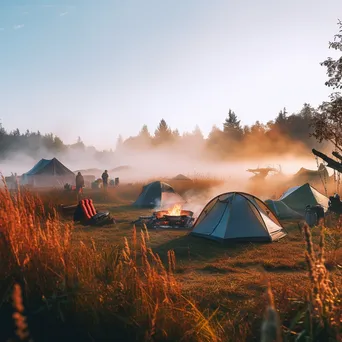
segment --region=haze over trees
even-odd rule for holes
[[[125,139],[121,135],[113,143],[113,150],[136,149],[140,151],[174,145],[194,145],[198,148],[202,146],[210,154],[219,157],[226,157],[239,155],[243,153],[252,154],[262,150],[266,154],[280,154],[290,152],[291,148],[295,148],[300,143],[304,150],[308,151],[318,143],[309,135],[315,131],[308,126],[313,118],[319,118],[317,110],[308,104],[304,104],[303,108],[296,113],[288,115],[286,108],[282,109],[273,121],[264,124],[257,121],[252,126],[242,126],[239,117],[232,109],[228,110],[227,118],[223,119],[221,127],[213,127],[207,138],[204,137],[199,127],[195,126],[193,131],[180,134],[178,130],[170,127],[163,118],[152,135],[145,124],[138,134]],[[94,148],[85,146],[79,136],[75,144],[67,145],[57,136],[51,133],[42,135],[39,131],[21,133],[19,129],[9,132],[0,124],[0,158],[4,160],[10,153],[22,152],[34,158],[40,157],[41,150],[49,151],[58,155],[69,150],[94,152]]]

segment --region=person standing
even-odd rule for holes
[[[109,177],[108,172],[106,169],[102,175],[103,186],[105,190],[107,189],[108,185],[108,179]]]
[[[82,172],[78,172],[77,176],[76,177],[76,187],[77,201],[79,201],[82,195],[84,184],[84,179],[81,173]]]

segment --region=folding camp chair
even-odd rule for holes
[[[111,216],[108,211],[104,212],[97,212],[94,206],[92,199],[82,199],[79,203],[74,213],[74,222],[80,222],[85,225],[94,225],[98,226],[106,224],[115,223],[115,220]]]

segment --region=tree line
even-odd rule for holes
[[[229,110],[227,117],[222,123],[221,127],[214,126],[206,139],[197,125],[192,132],[187,132],[181,135],[177,129],[172,129],[163,118],[152,135],[148,128],[145,124],[138,135],[123,139],[120,135],[113,149],[118,151],[129,149],[144,150],[175,145],[182,145],[202,147],[210,154],[214,154],[221,158],[243,153],[251,154],[261,152],[267,154],[287,152],[298,143],[304,149],[308,150],[317,144],[316,139],[309,135],[313,133],[310,123],[318,115],[319,111],[308,104],[304,104],[303,108],[297,113],[289,115],[284,107],[273,121],[263,124],[257,121],[252,126],[242,126],[237,115],[233,110]],[[57,155],[72,150],[95,153],[95,149],[91,147],[86,147],[80,138],[73,144],[67,145],[57,136],[51,133],[42,135],[39,131],[21,133],[18,129],[8,132],[0,123],[0,158],[5,159],[9,154],[21,152],[36,158],[41,153],[47,151]]]
[[[298,152],[298,147],[301,152],[306,152],[313,147],[317,147],[318,143],[315,137],[312,136],[314,130],[311,124],[320,112],[309,104],[304,104],[302,109],[297,113],[289,115],[285,107],[278,114],[275,119],[264,124],[257,121],[251,126],[246,125],[242,126],[237,114],[230,109],[227,116],[223,121],[221,127],[214,126],[206,139],[197,125],[192,132],[188,132],[180,135],[177,129],[172,129],[163,118],[152,135],[147,126],[143,126],[138,135],[124,140],[119,136],[117,143],[117,149],[123,149],[127,148],[144,150],[154,148],[173,145],[188,146],[194,145],[198,147],[202,146],[208,154],[215,155],[220,158],[232,156],[249,157],[258,154],[278,154],[289,153],[295,150]]]
[[[214,126],[208,136],[204,138],[203,134],[197,125],[192,132],[181,134],[177,129],[173,129],[167,124],[166,120],[162,119],[155,131],[151,133],[145,124],[137,135],[124,140],[120,135],[112,151],[98,151],[93,147],[86,147],[80,138],[73,144],[67,145],[57,136],[51,133],[42,135],[39,131],[21,133],[19,129],[9,132],[0,124],[0,158],[3,159],[12,153],[22,152],[35,158],[42,157],[41,153],[47,151],[56,155],[74,150],[92,154],[100,159],[110,154],[131,149],[142,151],[175,145],[187,147],[192,146],[203,149],[205,155],[221,158],[228,158],[233,156],[248,157],[255,155],[278,155],[286,153],[308,153],[313,147],[321,150],[334,149],[342,149],[342,98],[340,92],[334,92],[329,101],[324,102],[316,109],[306,102],[298,112],[289,114],[285,108],[279,111],[274,120],[264,123],[257,121],[251,126],[243,126],[238,116],[233,109],[229,109],[226,117],[223,121],[221,127]],[[325,85],[336,90],[342,89],[342,56],[338,59],[329,58],[320,64],[327,68],[327,74],[329,78]],[[338,21],[339,33],[334,36],[334,41],[329,43],[329,48],[342,52],[342,22]]]

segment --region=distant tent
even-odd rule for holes
[[[320,205],[324,208],[325,212],[328,208],[329,199],[324,195],[322,194],[308,183],[303,184],[305,185],[293,187],[286,191],[279,199],[281,201],[293,210],[294,210],[301,214],[304,214],[306,205]]]
[[[127,171],[132,170],[132,167],[128,165],[124,165],[122,166],[121,166],[111,169],[110,172],[116,172]]]
[[[264,202],[252,195],[239,192],[228,192],[220,195],[212,199],[205,207],[197,219],[190,234],[220,241],[232,240],[251,241],[275,241],[285,236],[286,234],[281,224]]]
[[[327,182],[329,178],[329,174],[326,167],[321,163],[318,168],[318,170],[310,170],[305,168],[301,168],[294,176],[295,179],[302,182],[302,183],[307,182]]]
[[[57,186],[64,186],[65,182],[71,184],[75,182],[75,174],[54,157],[53,159],[49,160],[45,159],[41,159],[32,169],[22,175],[22,184],[29,184],[35,186],[42,187]]]
[[[92,169],[89,169],[77,170],[73,172],[76,174],[80,171],[83,176],[88,175],[93,175],[98,176],[102,174],[104,170],[102,170],[95,168],[90,168]]]
[[[146,185],[142,187],[142,191],[137,200],[133,204],[133,206],[140,207],[150,208],[170,206],[171,205],[185,203],[185,200],[178,194],[174,190],[169,184],[160,181],[156,181]]]
[[[174,180],[178,180],[187,181],[191,181],[191,179],[182,174],[178,174],[178,175],[171,179]]]
[[[284,202],[280,201],[270,200],[266,200],[265,202],[278,219],[283,220],[291,220],[302,219],[303,217],[302,215],[288,207]]]

